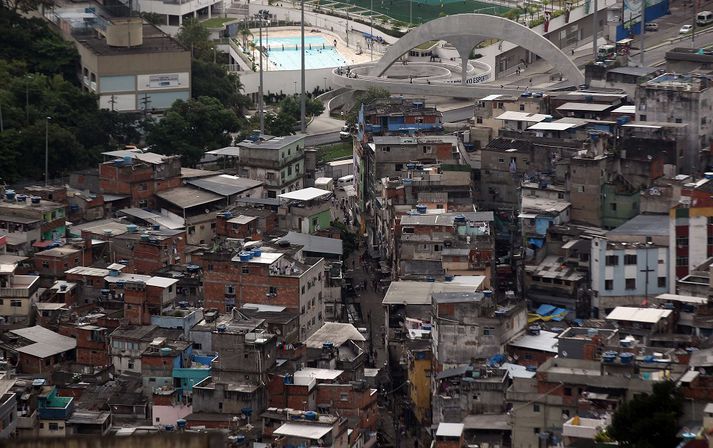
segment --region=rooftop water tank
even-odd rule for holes
[[[427,210],[427,206],[423,204],[417,204],[416,207],[416,209],[419,214],[425,214]]]
[[[465,223],[466,221],[466,219],[464,215],[460,214],[454,217],[454,223]]]
[[[153,230],[160,230],[160,225],[158,224],[154,224],[152,227]]]
[[[629,364],[633,361],[634,357],[634,354],[629,352],[624,352],[619,355],[622,364]]]
[[[17,202],[26,202],[27,196],[23,194],[18,194],[16,197]]]
[[[448,282],[453,281],[454,277],[453,275],[445,275],[444,278],[444,280]]]
[[[318,415],[316,412],[312,411],[308,411],[304,413],[304,416],[306,420],[315,421],[317,420]]]
[[[489,299],[491,299],[493,296],[493,291],[491,290],[484,290],[483,292],[484,298]]]
[[[250,261],[253,256],[252,252],[251,252],[244,251],[239,253],[239,258],[241,262],[245,262]]]
[[[134,224],[129,224],[128,223],[127,228],[128,233],[137,233],[138,229],[138,226]]]
[[[31,204],[38,205],[41,203],[41,197],[37,196],[32,196],[31,199]]]
[[[428,276],[426,279],[427,282],[435,282],[435,278],[431,276]]]
[[[187,423],[185,419],[178,419],[176,422],[177,426],[179,429],[183,429],[185,428]]]
[[[226,331],[226,326],[223,324],[217,326],[217,332],[220,333],[225,333]]]
[[[713,172],[705,172],[704,174],[704,178],[707,179],[713,179]]]
[[[610,363],[614,362],[618,354],[617,352],[613,351],[607,351],[602,354],[602,361],[606,363]]]
[[[251,252],[252,252],[252,257],[256,258],[261,257],[262,252],[260,248],[253,248]]]
[[[140,239],[142,241],[149,241],[150,235],[146,233],[142,233],[144,234],[141,234]]]
[[[5,191],[6,199],[11,202],[15,200],[15,197],[16,195],[14,190],[9,189]]]
[[[119,270],[115,269],[110,269],[109,272],[109,276],[112,277],[118,277],[120,273]]]

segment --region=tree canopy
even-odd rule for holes
[[[25,19],[7,8],[0,8],[0,100],[3,130],[0,134],[0,164],[3,168],[0,174],[5,182],[11,182],[21,179],[43,179],[45,165],[36,161],[44,160],[45,136],[47,131],[50,177],[65,175],[71,171],[94,165],[100,158],[100,153],[137,140],[140,135],[135,127],[136,117],[98,109],[96,96],[82,91],[78,85],[76,74],[79,57],[73,46],[51,31],[41,19]]]
[[[632,399],[620,405],[613,416],[611,425],[607,429],[607,435],[617,441],[621,447],[640,448],[652,448],[677,445],[678,421],[682,414],[683,397],[677,386],[671,381],[654,384],[652,393],[638,395]]]
[[[181,154],[183,166],[194,166],[202,157],[205,151],[216,149],[227,146],[231,143],[231,133],[237,132],[240,128],[240,121],[237,115],[230,109],[225,108],[218,99],[210,97],[201,97],[186,101],[178,100],[165,113],[162,119],[156,123],[148,124],[147,142],[150,146],[152,151],[163,154]]]

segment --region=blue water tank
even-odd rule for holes
[[[155,230],[160,230],[160,225],[158,224],[153,224],[152,229]]]
[[[165,431],[170,432],[174,431],[175,430],[175,426],[173,425],[165,425],[164,427]]]
[[[403,185],[412,185],[413,182],[412,179],[408,178],[403,178],[402,181]]]
[[[704,178],[707,179],[713,179],[713,172],[705,172],[704,174]]]
[[[127,232],[130,233],[137,233],[138,229],[138,226],[134,224],[128,224],[127,227]]]
[[[417,204],[416,207],[416,209],[419,214],[425,214],[427,210],[427,206],[423,204]]]
[[[118,277],[120,273],[119,270],[115,269],[110,269],[109,272],[109,276],[112,277]]]
[[[260,248],[253,248],[251,252],[252,252],[252,257],[258,258],[256,257],[261,257],[262,252]]]
[[[41,203],[41,197],[37,196],[31,196],[31,203],[36,205]]]
[[[250,261],[253,256],[252,252],[244,251],[243,251],[239,253],[239,258],[241,262],[245,262]]]
[[[217,326],[217,332],[220,333],[225,333],[226,331],[226,325],[222,324]]]
[[[444,280],[448,282],[453,281],[454,277],[453,275],[445,275],[444,278]]]
[[[493,291],[491,290],[484,290],[483,292],[484,298],[489,299],[491,299],[493,296]]]
[[[126,165],[131,165],[132,163],[132,157],[133,156],[127,155],[123,157],[123,164]]]
[[[408,170],[412,170],[416,168],[416,164],[414,163],[408,163],[407,162],[406,167]]]
[[[5,191],[6,199],[9,201],[14,201],[16,195],[14,190],[9,189]]]
[[[304,416],[306,420],[315,421],[317,420],[318,415],[316,412],[312,411],[308,411],[304,413]]]
[[[629,364],[632,362],[634,358],[634,354],[629,352],[624,352],[619,355],[622,364]]]
[[[17,202],[26,202],[27,196],[23,194],[18,194],[16,197]]]
[[[335,346],[334,345],[331,341],[327,341],[323,343],[323,349],[331,349]]]
[[[466,221],[466,219],[464,215],[460,214],[454,217],[454,223],[465,223]]]
[[[183,429],[185,428],[187,423],[185,419],[179,419],[176,421],[178,429]]]
[[[431,276],[428,276],[426,279],[427,282],[435,282],[435,278]]]
[[[602,361],[606,363],[613,363],[616,358],[618,354],[617,352],[613,351],[607,351],[602,354]]]

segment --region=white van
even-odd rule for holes
[[[350,185],[354,185],[354,175],[348,175],[342,177],[337,180],[337,187],[342,190],[345,186]]]
[[[709,11],[702,11],[697,14],[696,19],[696,24],[700,26],[704,26],[713,23],[713,12]]]

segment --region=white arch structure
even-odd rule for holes
[[[471,13],[447,16],[430,21],[410,31],[389,48],[385,54],[370,72],[372,76],[382,76],[401,56],[422,43],[433,40],[444,40],[454,45],[462,61],[462,84],[466,84],[466,68],[471,51],[477,44],[487,39],[495,38],[513,43],[526,49],[544,59],[559,71],[572,85],[584,84],[584,76],[573,61],[561,50],[549,40],[525,26],[513,21],[497,16]]]

